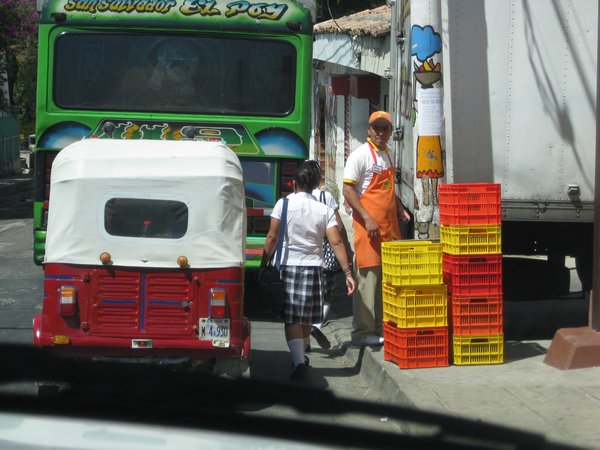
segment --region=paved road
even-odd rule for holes
[[[32,219],[27,217],[28,209],[24,208],[18,215],[13,209],[9,219],[0,219],[0,343],[32,344],[32,316],[41,309],[43,272],[41,267],[34,265],[32,258]],[[249,377],[254,379],[287,384],[291,366],[291,362],[281,323],[274,322],[259,301],[252,286],[247,287],[247,314],[252,324],[252,352]],[[323,350],[313,341],[313,350],[310,354],[311,368],[310,384],[320,389],[328,389],[341,396],[375,401],[379,399],[378,392],[372,390],[360,374],[360,365],[353,362],[338,350]],[[348,416],[342,418],[330,415],[323,419],[329,422],[367,426],[371,429],[387,430],[397,425],[383,418]],[[246,412],[253,414],[263,414],[280,417],[296,417],[300,412],[275,405],[255,405]],[[33,391],[34,387],[26,386],[25,391]],[[23,389],[23,385],[16,388]]]
[[[14,343],[32,343],[32,336],[31,332],[33,311],[41,305],[42,291],[42,270],[32,262],[32,219],[15,218],[7,220],[0,220],[0,341]]]

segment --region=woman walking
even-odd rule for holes
[[[286,223],[281,223],[283,200],[277,202],[272,212],[269,232],[267,236],[261,266],[261,270],[271,260],[278,244],[279,226],[286,226],[282,245],[281,276],[284,283],[285,301],[283,316],[285,335],[291,354],[293,369],[289,380],[297,382],[305,379],[308,362],[304,352],[314,323],[321,323],[323,319],[323,293],[324,282],[322,270],[323,256],[323,238],[327,236],[336,257],[340,263],[344,272],[349,296],[355,291],[356,286],[344,244],[339,232],[334,211],[326,205],[315,200],[312,192],[317,186],[320,180],[320,173],[314,170],[314,165],[307,161],[299,166],[294,176],[294,193],[288,196],[288,207]]]

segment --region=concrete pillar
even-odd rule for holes
[[[412,126],[412,142],[414,158],[414,191],[417,203],[415,214],[415,239],[439,239],[439,220],[438,185],[444,174],[443,147],[443,105],[442,34],[441,5],[439,0],[413,0],[411,4],[410,20],[411,24],[409,50],[411,54],[411,65],[409,69],[412,75],[413,103],[413,117],[417,117]]]

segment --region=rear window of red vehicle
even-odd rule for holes
[[[152,238],[175,239],[183,237],[187,231],[188,225],[188,207],[183,203],[178,201],[150,199],[124,198],[112,198],[106,202],[104,213],[104,225],[107,233],[114,236]]]

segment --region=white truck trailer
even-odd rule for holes
[[[392,49],[393,81],[391,100],[398,126],[396,135],[397,163],[400,168],[399,186],[402,200],[415,214],[415,238],[434,238],[439,225],[439,208],[436,195],[438,183],[500,183],[502,195],[502,252],[507,255],[548,255],[546,268],[563,267],[566,255],[574,257],[584,290],[591,289],[592,273],[595,159],[598,3],[594,0],[448,0],[436,1],[422,0],[398,1],[394,4],[392,33],[398,46]],[[441,156],[442,171],[427,171],[419,167],[419,157]],[[560,269],[558,278],[546,271],[547,283],[560,290],[568,289],[568,279]],[[523,273],[522,281],[533,274]]]

